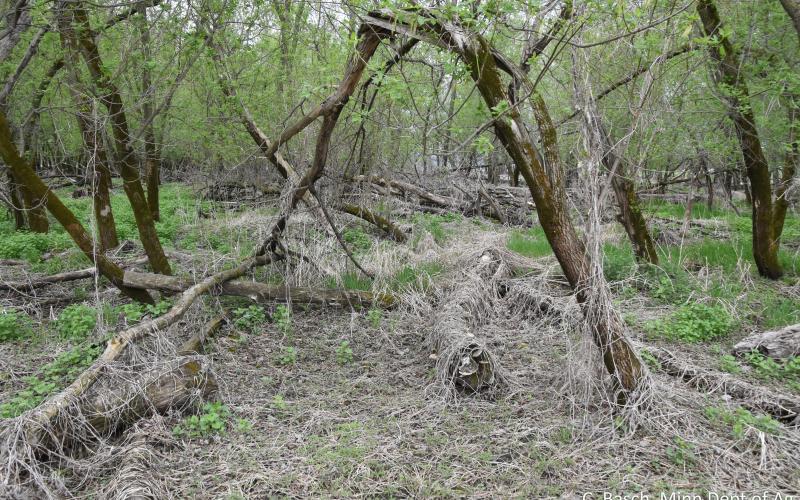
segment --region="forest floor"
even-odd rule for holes
[[[731,345],[748,334],[800,322],[800,217],[787,219],[780,256],[788,275],[775,283],[758,278],[749,253],[749,216],[697,205],[687,233],[680,235],[684,207],[658,202],[647,207],[663,260],[658,268],[637,269],[623,233],[613,222],[606,225],[604,269],[616,304],[651,371],[649,404],[620,413],[602,388],[598,357],[581,325],[576,304],[558,283],[558,268],[540,228],[507,228],[483,219],[452,215],[411,217],[398,222],[412,230],[409,244],[397,245],[359,222],[345,221],[344,236],[362,264],[376,275],[373,280],[358,277],[333,238],[324,237],[302,215],[292,226],[289,242],[310,258],[291,269],[257,270],[256,280],[299,285],[387,291],[399,295],[401,305],[394,310],[309,307],[303,305],[255,307],[245,300],[215,297],[196,305],[181,322],[137,347],[142,356],[166,356],[224,308],[231,308],[233,320],[221,330],[207,352],[220,387],[217,403],[207,402],[194,418],[176,413],[144,419],[131,429],[52,472],[51,481],[63,483],[63,494],[83,498],[101,497],[125,480],[143,480],[162,498],[366,497],[580,497],[586,492],[638,493],[800,493],[800,428],[784,425],[720,391],[702,392],[667,373],[650,350],[665,348],[687,363],[724,378],[740,380],[800,398],[800,359],[780,364],[755,355],[740,359],[729,355]],[[101,341],[124,326],[165,310],[129,304],[105,284],[86,280],[40,288],[33,294],[0,291],[0,418],[14,417],[65,385],[100,352]],[[482,248],[502,248],[522,256],[531,264],[513,277],[559,304],[555,314],[526,314],[509,298],[497,298],[476,332],[507,375],[508,386],[494,394],[449,394],[435,384],[435,354],[428,345],[437,298],[451,287]],[[275,215],[274,206],[233,212],[199,199],[188,187],[165,186],[158,232],[170,249],[174,266],[182,274],[204,276],[251,252]],[[12,233],[10,220],[0,221],[0,258],[21,260],[0,265],[0,281],[7,282],[89,266],[57,229],[46,236]],[[121,239],[135,239],[135,226],[121,196],[115,196],[115,211]],[[90,214],[88,198],[68,201],[85,220]],[[147,451],[130,477],[131,453],[144,446]]]

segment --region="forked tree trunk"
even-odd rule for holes
[[[151,212],[142,186],[135,154],[130,143],[129,127],[122,100],[119,92],[104,68],[95,40],[95,34],[89,23],[88,15],[81,1],[60,0],[58,6],[59,25],[66,36],[74,37],[74,42],[78,46],[95,85],[100,93],[100,100],[108,111],[111,123],[115,145],[115,161],[119,166],[123,182],[123,187],[131,205],[137,225],[140,238],[153,270],[162,274],[171,275],[171,269],[157,234]]]
[[[67,68],[67,83],[74,102],[77,108],[76,117],[89,163],[92,167],[91,171],[93,206],[101,252],[110,249],[119,245],[114,216],[111,206],[111,173],[108,165],[108,157],[102,134],[102,127],[94,117],[92,101],[87,89],[82,84],[78,65],[80,60],[79,49],[74,33],[67,26],[63,26],[60,33],[62,46],[64,54],[63,59]]]
[[[780,235],[775,224],[772,195],[772,186],[768,163],[763,151],[749,98],[749,88],[740,73],[740,57],[739,53],[727,36],[714,0],[698,0],[697,11],[700,17],[705,35],[717,39],[709,47],[709,52],[712,58],[717,64],[717,80],[728,104],[728,112],[733,122],[743,155],[746,172],[750,182],[753,209],[752,216],[753,256],[758,270],[762,276],[773,279],[779,279],[783,273],[778,259],[779,239]]]
[[[74,215],[44,183],[29,164],[20,156],[11,138],[11,132],[5,114],[0,111],[0,156],[10,169],[17,180],[28,188],[37,204],[43,204],[64,228],[76,244],[87,257],[95,263],[101,274],[107,278],[124,293],[130,297],[141,302],[153,303],[153,299],[146,291],[133,289],[124,286],[122,282],[124,273],[122,269],[111,261],[104,255],[98,252],[92,239]]]

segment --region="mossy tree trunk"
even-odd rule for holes
[[[762,276],[773,279],[779,279],[783,273],[778,258],[779,240],[780,234],[775,220],[769,166],[762,147],[749,97],[749,88],[741,75],[740,66],[741,58],[739,52],[728,37],[719,15],[716,4],[713,0],[698,0],[697,11],[702,22],[704,34],[714,41],[708,46],[710,55],[717,65],[716,77],[717,83],[727,102],[729,115],[733,123],[742,152],[747,176],[750,182],[750,194],[752,198],[752,219],[753,253],[755,262],[759,272]]]
[[[137,225],[140,238],[152,268],[157,273],[171,275],[171,269],[157,234],[151,211],[141,181],[136,156],[132,146],[128,123],[120,93],[105,70],[95,40],[96,36],[90,25],[87,12],[82,2],[75,0],[60,0],[58,7],[59,26],[68,31],[74,33],[76,43],[79,48],[90,75],[100,95],[99,100],[108,111],[115,145],[115,162],[119,167],[123,182],[123,188],[130,202]]]
[[[108,162],[108,156],[102,136],[102,127],[94,117],[92,100],[80,79],[79,70],[79,54],[75,34],[70,25],[61,25],[60,30],[61,42],[67,69],[67,84],[77,109],[76,118],[89,164],[92,187],[93,206],[100,248],[103,251],[116,247],[119,243],[113,212],[111,206],[111,198],[110,193],[112,178]]]
[[[32,195],[34,203],[46,206],[56,219],[65,229],[75,243],[88,258],[94,262],[101,274],[107,278],[124,293],[132,298],[141,302],[153,303],[153,299],[147,292],[126,287],[123,284],[124,271],[99,251],[92,238],[74,215],[53,192],[49,189],[35,172],[32,166],[22,158],[11,138],[11,131],[5,114],[0,110],[0,156],[9,168],[17,181],[26,186]]]
[[[160,221],[159,193],[160,177],[160,159],[156,142],[153,123],[154,117],[153,103],[155,90],[152,84],[151,71],[148,63],[151,57],[149,26],[147,16],[147,3],[141,3],[136,6],[139,17],[137,21],[139,25],[141,46],[143,59],[141,79],[142,118],[144,123],[143,137],[144,145],[144,155],[145,179],[148,205],[154,221]]]
[[[520,69],[499,53],[481,36],[455,24],[439,20],[433,11],[420,10],[409,16],[409,22],[404,22],[405,13],[385,9],[369,13],[360,31],[362,35],[384,31],[392,35],[403,34],[421,39],[457,53],[467,65],[479,91],[489,109],[504,109],[505,113],[494,120],[495,132],[527,184],[534,200],[541,224],[557,259],[593,329],[594,340],[601,352],[606,368],[618,383],[623,395],[634,392],[641,382],[644,371],[638,356],[624,334],[624,325],[609,303],[598,303],[591,290],[592,262],[570,219],[563,183],[563,171],[559,156],[556,132],[544,101],[532,86]],[[497,70],[501,70],[524,83],[530,93],[529,101],[540,132],[543,151],[540,155],[529,135],[516,105],[512,105]],[[429,17],[428,22],[421,26],[414,18],[420,15]]]

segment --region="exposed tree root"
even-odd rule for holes
[[[679,378],[693,387],[706,392],[721,392],[734,398],[748,409],[765,413],[788,425],[800,425],[800,399],[792,396],[766,390],[762,387],[755,386],[745,382],[736,380],[730,377],[694,367],[684,362],[665,349],[660,348],[648,347],[648,351],[656,358],[665,372],[670,375]]]

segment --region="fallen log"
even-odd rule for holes
[[[368,182],[386,188],[392,188],[415,195],[422,200],[425,200],[441,208],[450,208],[461,212],[461,204],[455,199],[438,195],[427,191],[418,186],[406,182],[388,179],[376,176],[359,175],[353,178],[353,181],[360,182]]]
[[[55,450],[58,445],[64,452],[94,441],[98,436],[107,437],[118,433],[144,418],[157,414],[164,414],[170,411],[182,411],[192,407],[194,402],[212,397],[218,390],[216,380],[199,357],[189,359],[185,358],[171,361],[151,369],[141,376],[129,378],[120,376],[108,377],[102,387],[95,387],[87,399],[79,402],[68,409],[67,418],[59,418],[59,424],[48,433],[51,442],[39,442],[48,450]]]
[[[741,405],[750,410],[764,413],[787,425],[800,425],[800,398],[771,391],[765,388],[742,381],[737,380],[729,376],[697,368],[686,363],[665,349],[660,348],[648,347],[648,351],[654,356],[660,365],[660,369],[669,375],[680,379],[696,389],[711,393],[716,392],[726,394],[739,401]]]
[[[302,304],[316,304],[329,306],[374,307],[391,308],[397,305],[397,299],[391,294],[369,292],[354,290],[277,286],[251,281],[228,281],[219,285],[209,292],[215,294],[245,297],[257,302],[290,302]],[[123,278],[124,283],[131,288],[151,290],[178,292],[184,291],[194,284],[190,280],[172,276],[130,271],[126,271]]]
[[[40,449],[59,445],[50,438],[53,430],[59,428],[59,423],[70,419],[62,417],[65,410],[75,405],[95,384],[108,369],[126,350],[130,344],[152,333],[166,328],[181,318],[197,298],[225,282],[243,275],[255,266],[270,262],[266,257],[249,258],[235,268],[215,274],[184,290],[170,310],[163,315],[143,322],[120,333],[109,341],[103,353],[66,388],[48,399],[36,408],[11,421],[11,427],[17,420],[22,427],[21,432],[13,432],[5,450],[14,450],[19,446]],[[186,368],[190,371],[195,369],[191,367]],[[196,372],[201,369],[197,365]]]
[[[0,290],[28,291],[43,287],[51,284],[68,282],[77,280],[93,278],[96,273],[96,267],[91,267],[85,269],[65,272],[23,281],[0,282]],[[133,261],[132,265],[144,264],[149,261],[146,257]]]
[[[506,377],[497,364],[496,360],[477,333],[478,327],[490,316],[492,300],[496,292],[493,281],[500,277],[506,277],[507,268],[499,251],[485,250],[475,256],[476,261],[464,270],[464,277],[440,299],[437,306],[428,342],[436,360],[437,380],[447,389],[453,388],[473,392],[497,389],[506,383]]]
[[[388,234],[396,241],[400,243],[404,243],[408,240],[406,234],[397,226],[387,219],[373,212],[362,206],[345,203],[340,206],[342,211],[362,219],[376,226]]]
[[[219,329],[228,321],[228,311],[226,310],[211,320],[200,330],[190,337],[178,350],[178,354],[183,356],[201,353],[208,339],[214,336]]]
[[[734,355],[740,356],[753,351],[757,351],[766,356],[777,359],[785,359],[794,356],[800,356],[800,324],[794,324],[778,330],[753,334],[734,345],[732,351]]]

